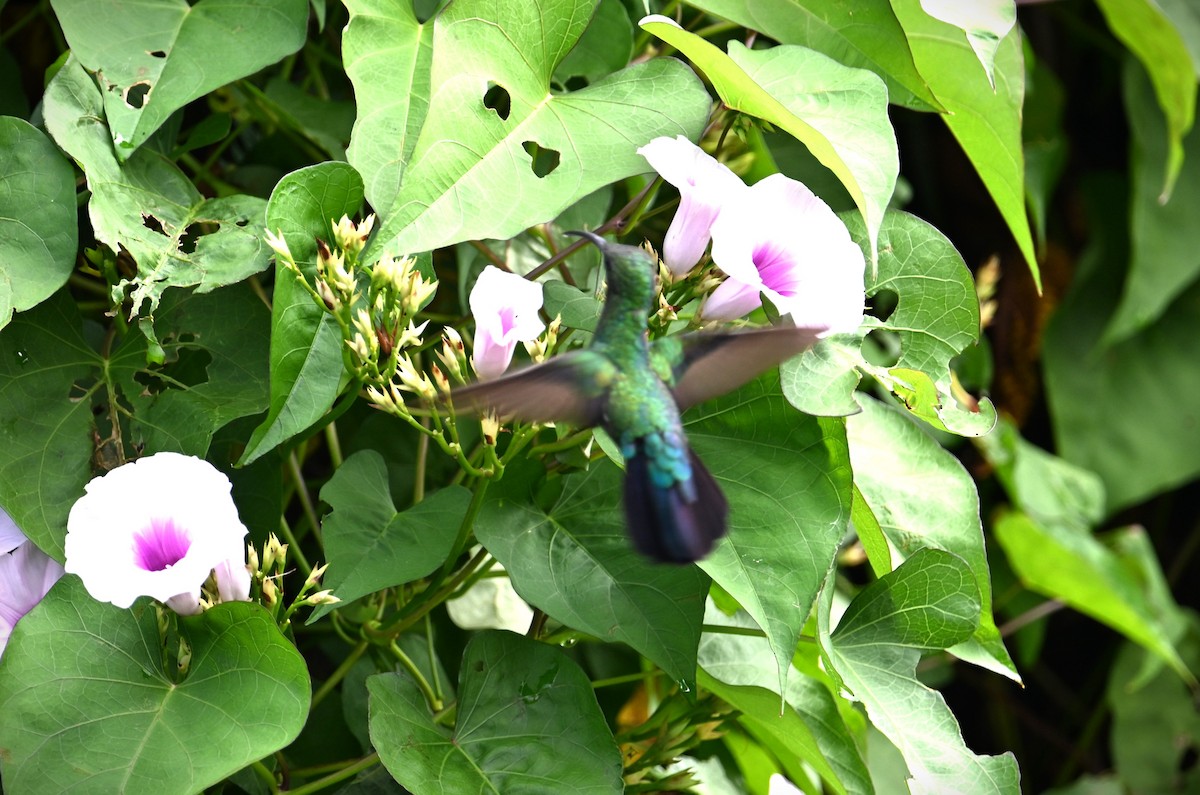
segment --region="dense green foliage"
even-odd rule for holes
[[[228,474],[255,553],[253,599],[178,618],[143,598],[127,611],[95,600],[68,575],[21,621],[0,658],[0,781],[5,792],[647,792],[766,793],[775,773],[807,793],[1184,793],[1198,788],[1200,652],[1189,571],[1200,545],[1194,480],[1200,472],[1200,284],[1200,135],[1193,127],[1200,60],[1200,13],[1186,0],[924,3],[919,0],[460,0],[0,1],[0,505],[39,549],[61,560],[70,509],[93,477],[139,456],[168,451],[203,457]],[[620,508],[621,459],[610,438],[586,429],[510,423],[497,435],[436,397],[456,355],[442,328],[472,337],[467,293],[488,263],[543,282],[551,353],[572,349],[595,329],[601,276],[596,252],[562,232],[583,227],[658,248],[678,197],[635,151],[657,136],[690,137],[751,183],[777,171],[804,182],[836,210],[865,254],[868,317],[856,334],[837,334],[737,390],[688,410],[684,427],[731,503],[730,535],[698,565],[655,566],[630,549]],[[671,285],[650,333],[666,338],[694,328],[705,275]],[[412,301],[381,273],[403,255],[409,283],[438,285]],[[346,259],[353,290],[330,299],[330,250]],[[376,216],[366,245],[335,224]],[[287,561],[271,557],[271,533],[288,543]]]

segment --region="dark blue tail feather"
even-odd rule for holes
[[[635,547],[639,552],[657,561],[682,564],[694,562],[706,556],[726,531],[728,510],[727,502],[716,481],[690,449],[688,455],[691,468],[691,478],[666,488],[655,485],[642,442],[638,440],[631,455],[626,457],[625,508],[628,529]]]

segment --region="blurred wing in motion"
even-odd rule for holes
[[[532,422],[564,421],[580,427],[594,426],[600,423],[605,395],[616,373],[615,365],[601,354],[585,350],[570,352],[553,358],[541,364],[515,371],[495,379],[463,386],[453,391],[450,400],[456,411],[480,413],[492,409],[499,417]]]

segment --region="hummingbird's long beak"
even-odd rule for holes
[[[567,235],[581,237],[587,239],[603,251],[609,243],[604,238],[589,231],[574,230],[563,232]]]

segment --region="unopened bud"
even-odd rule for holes
[[[277,256],[290,263],[294,263],[294,259],[281,230],[274,232],[266,230],[264,240],[272,250],[274,250]]]
[[[253,545],[247,544],[247,567],[251,572],[255,572],[259,570],[259,556]]]
[[[305,589],[315,586],[319,581],[328,567],[329,563],[325,563],[314,568],[306,579],[304,586]]]
[[[333,594],[331,589],[317,592],[311,595],[304,600],[307,604],[314,606],[329,604],[336,604],[341,602],[342,600]]]
[[[278,591],[273,577],[267,577],[263,579],[262,592],[264,604],[268,607],[274,606],[278,600]]]
[[[431,364],[431,371],[434,383],[440,393],[446,398],[450,395],[452,387],[448,380],[440,368],[435,364]]]
[[[489,412],[480,417],[481,431],[484,443],[490,446],[494,446],[499,433],[500,425],[498,418],[494,413]]]

